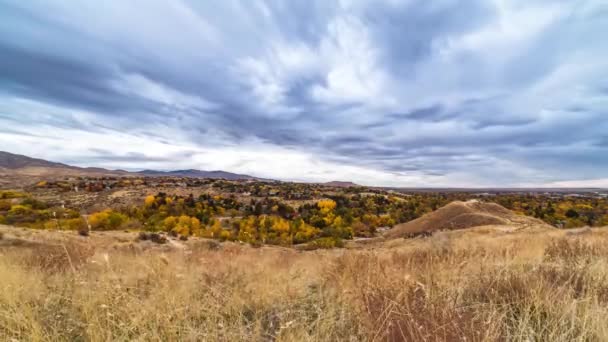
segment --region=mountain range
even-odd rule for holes
[[[0,186],[8,186],[8,184],[21,185],[29,184],[35,181],[70,176],[80,176],[85,175],[97,177],[104,176],[136,176],[159,177],[181,177],[214,179],[237,180],[253,180],[269,182],[273,182],[277,180],[256,177],[244,174],[240,174],[219,170],[208,171],[193,169],[164,171],[160,170],[152,170],[148,169],[139,171],[112,170],[103,168],[91,167],[79,167],[70,165],[3,151],[0,151]],[[354,183],[345,181],[334,181],[325,183],[316,183],[318,184],[336,187],[349,187],[360,186]]]
[[[72,174],[108,175],[123,176],[134,175],[154,177],[156,176],[181,177],[204,178],[234,180],[254,180],[269,181],[268,179],[258,178],[253,176],[228,172],[219,170],[213,171],[196,170],[194,169],[169,171],[146,170],[135,172],[130,172],[122,170],[110,170],[102,168],[86,168],[73,166],[64,164],[7,152],[0,150],[0,168],[6,174],[21,174],[30,176],[51,175],[56,175],[60,176]]]
[[[135,172],[136,174],[153,177],[156,176],[188,177],[193,178],[207,178],[216,179],[239,180],[264,180],[268,181],[268,179],[259,178],[248,175],[243,174],[239,174],[218,170],[212,171],[208,171],[192,169],[185,170],[162,171],[154,170],[146,170]]]

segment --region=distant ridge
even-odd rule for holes
[[[22,155],[14,154],[4,151],[0,151],[0,167],[13,170],[18,169],[29,167],[39,167],[62,168],[75,168],[65,164],[47,161],[42,159],[34,158]]]
[[[359,187],[362,186],[355,183],[347,181],[329,181],[331,182],[321,183],[324,185],[336,187]]]
[[[134,173],[137,174],[153,177],[163,177],[161,176],[170,177],[179,177],[202,178],[218,179],[237,180],[250,180],[271,181],[268,179],[259,178],[248,175],[232,173],[224,171],[217,170],[213,171],[208,171],[192,169],[188,169],[186,170],[165,171],[149,170],[145,170]]]
[[[269,179],[259,178],[248,175],[232,173],[218,170],[214,171],[206,171],[193,169],[169,171],[145,170],[137,172],[131,172],[120,170],[110,170],[102,168],[92,167],[79,167],[45,160],[7,152],[0,150],[0,169],[15,175],[36,176],[40,177],[55,176],[78,175],[82,174],[93,175],[126,176],[176,177],[204,178],[234,180],[247,180],[274,181]]]

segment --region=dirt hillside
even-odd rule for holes
[[[547,226],[543,221],[530,217],[518,215],[511,211],[495,203],[486,203],[473,200],[465,202],[459,201],[453,202],[437,210],[412,221],[397,225],[385,233],[385,238],[395,238],[406,237],[410,235],[441,230],[450,230],[463,229],[481,226],[497,225],[520,226]]]

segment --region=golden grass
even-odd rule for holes
[[[0,340],[75,341],[143,340],[162,341],[459,341],[608,341],[608,234],[595,228],[590,234],[570,236],[561,232],[497,234],[478,231],[441,233],[427,239],[399,240],[355,250],[347,249],[304,252],[272,247],[253,248],[228,242],[218,249],[210,249],[206,243],[173,252],[99,249],[91,253],[91,245],[68,243],[64,249],[71,258],[54,256],[59,250],[13,248],[0,250]]]

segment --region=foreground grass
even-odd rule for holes
[[[3,250],[0,255],[0,340],[85,341],[129,340],[252,341],[460,341],[602,341],[608,339],[608,239],[602,230],[578,236],[531,234],[516,234],[490,238],[483,235],[439,234],[428,239],[402,240],[373,249],[302,252],[277,248],[257,248],[228,244],[217,250],[204,247],[172,252],[106,252],[90,246],[71,243],[43,248]]]

